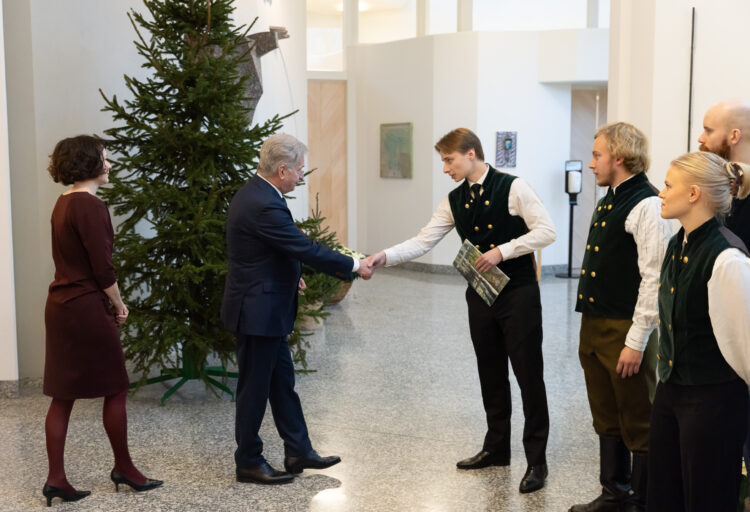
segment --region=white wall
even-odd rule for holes
[[[43,314],[47,288],[53,277],[49,228],[49,219],[54,202],[63,189],[46,175],[48,156],[56,142],[64,137],[81,133],[101,133],[113,124],[109,114],[100,111],[103,105],[98,88],[121,99],[129,97],[122,78],[123,74],[142,78],[141,60],[132,43],[135,35],[125,12],[131,8],[145,12],[141,2],[135,0],[112,2],[96,0],[31,0],[3,2],[7,82],[16,296],[19,370],[22,377],[37,377],[42,374],[44,357],[44,329]],[[301,107],[301,112],[286,122],[284,130],[306,141],[305,4],[302,0],[255,0],[251,2],[238,2],[236,16],[239,23],[249,23],[257,15],[262,16],[253,31],[267,30],[268,25],[285,25],[292,38],[280,42],[282,53],[274,52],[263,58],[264,95],[259,103],[255,121],[259,122],[275,113],[286,113]],[[304,216],[307,210],[307,191],[303,188],[296,193],[298,199],[289,204],[294,216]]]
[[[563,193],[562,167],[569,154],[570,112],[570,85],[544,85],[539,83],[537,72],[539,32],[463,32],[353,48],[349,63],[350,88],[353,92],[350,107],[356,120],[352,143],[356,156],[355,167],[349,172],[356,175],[357,232],[350,238],[362,252],[374,252],[414,236],[427,222],[438,203],[456,186],[442,171],[442,166],[433,146],[442,135],[454,128],[464,126],[476,131],[482,141],[487,161],[494,163],[496,131],[515,130],[519,131],[517,168],[509,171],[526,179],[535,189],[554,219],[567,219],[567,196]],[[388,180],[379,178],[379,124],[390,122],[412,122],[414,126],[414,180]],[[453,232],[432,251],[417,261],[436,264],[451,264],[458,247],[458,237]],[[567,260],[567,237],[560,235],[557,242],[544,251],[544,265],[561,264]],[[567,227],[558,223],[558,233]]]
[[[348,56],[350,87],[355,87],[355,94],[350,97],[348,111],[354,114],[354,135],[356,165],[348,171],[355,175],[356,190],[354,200],[349,202],[352,210],[356,210],[357,238],[349,238],[358,251],[372,252],[411,236],[415,225],[428,220],[433,204],[431,194],[434,166],[431,152],[416,148],[430,148],[434,145],[432,127],[433,105],[431,83],[433,68],[432,54],[430,38],[420,38],[369,46],[353,47]],[[414,158],[413,180],[379,178],[379,129],[381,123],[413,122]]]
[[[745,64],[750,47],[744,34],[750,14],[750,3],[743,0],[694,0],[688,4],[679,0],[612,0],[611,15],[611,37],[612,57],[610,63],[609,121],[630,121],[643,130],[650,139],[652,159],[650,179],[657,187],[661,187],[669,162],[687,150],[691,7],[695,6],[696,14],[692,131],[689,150],[694,151],[698,148],[697,139],[702,130],[703,114],[713,104],[728,97],[750,99],[750,68]]]
[[[0,381],[18,381],[18,367],[13,266],[13,254],[10,185],[10,165],[9,158],[8,137],[5,60],[3,41],[2,10],[0,10]],[[3,394],[0,388],[0,397]]]

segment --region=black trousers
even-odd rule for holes
[[[743,380],[737,379],[723,384],[684,386],[660,382],[657,386],[652,411],[649,447],[648,511],[659,512],[735,512],[737,508],[741,473],[742,448],[747,426],[748,390]]]
[[[510,421],[512,409],[508,367],[509,360],[521,391],[525,421],[523,435],[523,443],[528,465],[538,465],[546,463],[546,448],[549,430],[549,416],[543,375],[541,302],[539,288],[536,282],[503,291],[492,306],[488,306],[472,288],[467,288],[466,297],[468,305],[470,332],[476,355],[483,401],[488,427],[483,450],[510,456]]]
[[[294,389],[295,380],[293,364],[286,336],[282,337],[265,337],[237,334],[237,359],[239,370],[236,395],[236,410],[235,433],[237,448],[235,452],[235,460],[237,467],[244,468],[259,465],[265,460],[262,455],[263,443],[258,434],[266,409],[266,404],[270,402],[275,425],[284,442],[285,456],[300,456],[308,453],[312,448],[299,397]]]

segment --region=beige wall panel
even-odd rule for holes
[[[580,268],[583,257],[584,249],[588,233],[589,222],[595,205],[598,199],[596,182],[592,172],[587,168],[590,161],[594,135],[597,129],[597,94],[599,98],[598,126],[606,124],[607,114],[607,89],[600,90],[573,90],[571,108],[571,136],[570,159],[583,161],[582,192],[578,196],[578,204],[574,210],[573,249],[572,264],[573,268]],[[567,229],[563,235],[567,237]],[[563,236],[559,231],[558,237]]]
[[[330,229],[336,232],[341,243],[347,244],[347,189],[346,166],[347,159],[346,148],[346,82],[342,80],[309,80],[308,85],[308,137],[309,145],[308,168],[317,170],[308,176],[309,203],[310,209],[314,208],[316,194],[319,194],[319,207]]]

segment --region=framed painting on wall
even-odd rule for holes
[[[498,131],[496,134],[496,157],[495,161],[497,169],[504,168],[516,168],[517,140],[517,131]]]
[[[413,127],[412,123],[391,123],[380,125],[380,177],[385,178],[412,179],[413,155]]]

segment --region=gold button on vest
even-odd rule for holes
[[[493,225],[492,224],[488,224],[488,229],[492,229],[493,227]]]
[[[469,204],[467,202],[465,205],[466,210],[467,209],[469,208]]]
[[[605,227],[606,225],[606,221],[602,221],[602,227]]]
[[[494,244],[490,244],[490,248],[495,248],[495,245]]]
[[[489,206],[490,202],[489,200],[486,200],[484,204],[487,206]]]
[[[579,294],[578,297],[579,299],[583,299],[583,295],[581,294]]]
[[[597,246],[595,246],[594,249],[595,252],[599,252],[599,247]]]
[[[588,299],[590,303],[594,303],[594,301],[595,301],[593,297],[589,297],[589,299]]]
[[[586,249],[587,250],[591,249],[590,248],[590,244],[587,244]]]
[[[611,204],[609,205],[608,206],[608,210],[611,210],[613,206]]]
[[[584,269],[581,270],[581,275],[585,275],[586,274],[586,270]]]
[[[474,230],[477,231],[479,231],[479,227],[477,226],[475,226]]]
[[[686,264],[688,261],[688,257],[686,256],[684,257],[683,258],[683,262]]]
[[[591,277],[594,278],[596,277],[596,272],[594,271],[593,270],[590,274]]]

